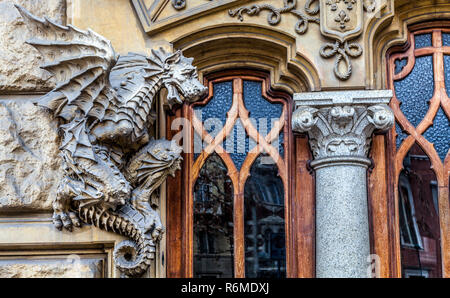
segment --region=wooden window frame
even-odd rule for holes
[[[270,77],[268,73],[252,70],[243,69],[218,72],[204,77],[204,84],[209,87],[209,95],[198,103],[185,105],[167,118],[167,136],[169,140],[178,132],[170,129],[172,121],[180,117],[192,120],[193,106],[204,104],[213,96],[212,83],[234,79],[261,81],[263,97],[270,101],[284,104],[282,116],[286,120],[283,127],[285,152],[284,171],[279,171],[285,188],[285,217],[286,249],[286,265],[287,277],[314,277],[315,251],[314,247],[315,227],[315,218],[314,177],[307,169],[311,157],[307,136],[301,136],[294,139],[291,127],[291,118],[293,106],[292,98],[284,92],[272,90],[270,86]],[[191,178],[197,176],[203,163],[199,163],[194,168],[193,153],[183,153],[184,162],[181,169],[174,178],[169,177],[167,184],[167,277],[193,277],[193,189],[195,181]],[[234,204],[234,244],[235,269],[235,277],[245,277],[244,226],[244,183],[235,189]],[[244,163],[240,171],[241,175],[240,181],[245,181],[251,166],[259,154],[258,152],[249,163]],[[189,135],[184,139],[192,140],[195,123],[187,130]],[[230,177],[236,180],[235,173],[229,173]],[[243,91],[238,89],[233,91],[234,95]],[[227,166],[226,157],[221,156]],[[203,158],[201,154],[196,160]],[[240,88],[238,83],[234,88]],[[192,147],[194,144],[186,144]]]
[[[409,132],[409,136],[405,139],[398,151],[396,144],[396,131],[393,127],[387,137],[379,136],[375,137],[372,152],[372,156],[378,169],[369,176],[369,203],[371,207],[372,223],[372,245],[373,253],[381,254],[381,261],[385,266],[381,277],[401,277],[401,248],[400,241],[398,191],[400,173],[403,167],[403,160],[414,143],[418,144],[429,157],[438,181],[439,209],[441,236],[442,277],[450,277],[450,237],[449,186],[450,158],[448,154],[444,162],[435,153],[432,145],[422,135],[432,124],[441,103],[446,114],[450,117],[450,100],[445,88],[444,67],[444,54],[450,54],[450,46],[443,47],[441,32],[450,33],[450,22],[442,20],[413,25],[408,28],[408,40],[405,45],[393,47],[387,53],[387,70],[386,83],[388,88],[394,91],[394,97],[390,104],[397,122]],[[433,55],[433,61],[435,92],[430,102],[429,110],[417,128],[410,124],[400,109],[400,101],[395,97],[394,81],[406,77],[412,70],[415,64],[415,57]],[[415,49],[414,35],[432,33],[432,47]],[[395,60],[408,58],[408,63],[399,73],[395,74]]]

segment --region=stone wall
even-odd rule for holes
[[[5,278],[87,278],[98,278],[105,277],[104,268],[105,260],[101,258],[91,258],[81,259],[76,255],[70,255],[57,258],[54,257],[34,258],[29,257],[21,259],[5,260],[0,260],[0,277]]]
[[[56,192],[58,183],[61,179],[60,160],[58,154],[59,138],[56,131],[56,127],[43,109],[34,105],[31,100],[0,100],[0,211],[28,210],[33,211],[51,210],[51,204]]]
[[[51,88],[54,84],[49,73],[39,68],[42,60],[38,52],[33,48],[23,43],[30,37],[29,32],[20,15],[14,6],[14,2],[21,5],[37,16],[41,17],[46,16],[61,23],[65,23],[66,15],[66,0],[48,0],[44,1],[40,0],[0,0],[0,92],[32,92]]]
[[[46,16],[64,24],[66,20],[66,0],[0,0],[0,171],[0,212],[21,211],[51,211],[51,206],[61,174],[58,146],[59,141],[55,125],[43,109],[35,106],[31,101],[40,96],[36,93],[48,90],[54,86],[51,74],[39,67],[43,60],[39,53],[32,47],[24,43],[27,39],[31,37],[29,31],[14,4],[21,5],[37,16],[42,17]],[[12,97],[8,94],[36,94],[31,97],[18,95]]]

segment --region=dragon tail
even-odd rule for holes
[[[127,276],[138,277],[146,272],[155,256],[155,245],[150,233],[147,233],[143,225],[144,219],[143,215],[130,205],[126,204],[116,212],[101,209],[95,206],[85,207],[79,208],[79,218],[87,224],[91,224],[101,229],[117,233],[130,238],[132,240],[125,240],[116,245],[113,254],[117,268]]]

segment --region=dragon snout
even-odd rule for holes
[[[125,205],[127,201],[131,195],[131,188],[128,182],[124,180],[120,180],[122,181],[119,181],[119,185],[111,195],[111,198],[114,203],[119,206],[120,205]]]
[[[207,95],[208,91],[208,88],[206,86],[200,85],[200,87],[197,91],[200,97],[202,97],[206,95]]]
[[[208,88],[204,86],[199,83],[195,84],[194,88],[191,89],[190,95],[189,97],[191,102],[193,102],[197,101],[203,97],[208,94]]]

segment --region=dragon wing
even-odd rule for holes
[[[111,85],[116,92],[117,97],[120,108],[112,105],[105,115],[105,119],[116,122],[123,119],[127,119],[134,124],[133,137],[133,141],[137,140],[146,132],[147,126],[153,124],[156,117],[152,111],[153,98],[158,90],[156,90],[159,78],[158,75],[162,73],[164,61],[154,60],[147,56],[137,53],[129,53],[120,57],[116,64],[112,69],[109,77]],[[115,112],[112,107],[116,108]]]
[[[54,74],[57,83],[55,88],[38,100],[37,104],[50,110],[55,117],[62,118],[66,124],[59,126],[64,132],[64,143],[72,156],[82,156],[95,160],[92,151],[91,145],[88,139],[86,130],[87,124],[87,119],[102,120],[111,102],[115,101],[115,94],[109,82],[109,73],[116,63],[116,56],[110,42],[103,37],[90,30],[83,31],[71,26],[62,26],[46,18],[42,19],[34,16],[18,4],[16,7],[34,36],[26,42],[36,48],[44,58],[44,64],[40,67]]]
[[[116,56],[110,42],[103,37],[90,30],[83,31],[71,26],[62,26],[46,18],[41,19],[34,16],[17,4],[17,8],[33,34],[33,38],[26,42],[36,48],[44,58],[45,62],[41,67],[53,74],[57,82],[56,87],[40,99],[39,104],[53,111],[55,117],[60,117],[68,121],[72,120],[76,115],[78,111],[101,120],[111,98],[112,94],[108,78],[110,70],[116,63]]]
[[[63,119],[65,123],[59,127],[64,133],[64,140],[61,149],[65,149],[71,153],[71,157],[81,156],[95,160],[87,131],[96,123],[108,120],[115,122],[126,120],[133,123],[133,142],[146,134],[147,126],[154,122],[155,117],[151,110],[159,75],[163,72],[164,63],[169,56],[161,49],[155,52],[153,58],[134,53],[117,57],[109,41],[91,30],[85,31],[80,30],[70,25],[62,26],[46,18],[42,19],[34,16],[20,6],[15,5],[32,32],[34,37],[26,42],[38,50],[43,56],[45,63],[42,68],[52,73],[58,82],[55,88],[38,100],[37,104],[50,110],[55,117]]]

